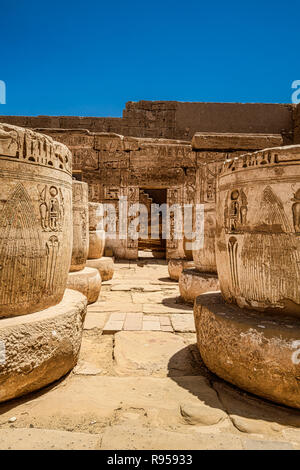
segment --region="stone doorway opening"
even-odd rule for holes
[[[167,189],[139,188],[139,203],[146,206],[148,213],[148,226],[147,239],[144,235],[138,239],[138,254],[139,258],[153,258],[166,259],[166,240],[162,238],[162,213],[159,214],[158,227],[155,219],[152,221],[151,214],[151,205],[156,204],[161,205],[167,202]],[[158,236],[157,238],[151,238],[151,227],[153,223],[152,231],[153,231],[153,227]]]

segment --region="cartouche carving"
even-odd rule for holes
[[[39,189],[40,206],[40,210],[41,224],[44,231],[51,231],[58,232],[62,231],[62,226],[64,214],[64,204],[63,195],[61,190],[54,186],[48,187],[46,184],[42,190]]]

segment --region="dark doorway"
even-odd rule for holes
[[[157,232],[158,238],[151,238],[151,224],[156,222],[151,220],[151,205],[156,204],[160,205],[162,204],[166,204],[167,200],[167,189],[156,189],[140,188],[139,193],[139,200],[140,204],[144,204],[147,208],[148,214],[148,230],[147,234],[148,238],[139,238],[138,243],[139,257],[166,258],[166,240],[162,238],[162,213],[159,214],[159,222],[158,227],[153,228]]]

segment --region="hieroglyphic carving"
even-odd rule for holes
[[[73,193],[72,197],[73,203],[73,238],[72,257],[70,271],[76,271],[82,269],[85,265],[88,253],[88,244],[89,246],[88,233],[89,229],[88,224],[88,185],[84,182],[80,182],[76,180],[73,180]]]
[[[70,150],[64,145],[54,141],[52,138],[45,135],[34,132],[29,129],[25,129],[5,124],[0,124],[0,155],[4,156],[8,156],[22,161],[49,167],[61,170],[71,174],[72,159]]]
[[[238,289],[239,285],[238,266],[237,260],[238,248],[238,242],[236,238],[235,237],[231,237],[229,238],[228,247],[229,257],[231,276],[232,283],[234,290]]]
[[[38,186],[40,205],[40,210],[41,224],[43,231],[48,231],[61,232],[64,215],[64,200],[63,195],[61,189],[54,186],[49,187],[46,185],[42,188]]]
[[[294,203],[292,207],[294,229],[296,233],[300,233],[300,189],[299,189],[294,193],[294,197],[292,200]]]
[[[46,293],[51,294],[53,293],[54,287],[56,268],[58,254],[59,246],[59,241],[56,235],[52,235],[46,244],[47,250],[47,259],[46,276],[46,280],[45,287]]]
[[[225,228],[227,233],[236,233],[242,231],[246,227],[247,221],[248,203],[246,195],[243,189],[236,189],[227,194],[224,211],[224,218]]]
[[[241,257],[242,263],[240,269],[243,271],[242,276],[243,281],[241,286],[244,294],[259,302],[267,299],[270,304],[276,304],[279,291],[283,297],[297,299],[300,303],[300,295],[298,283],[294,281],[300,278],[300,254],[295,250],[294,241],[290,224],[282,203],[278,196],[277,196],[269,185],[263,191],[259,208],[254,223],[253,231],[245,234]]]
[[[177,249],[178,245],[177,229],[176,222],[176,217],[174,211],[171,210],[169,215],[170,217],[169,221],[170,223],[170,230],[169,239],[167,239],[167,248],[170,249]],[[167,202],[170,210],[173,205],[180,204],[180,199],[181,193],[180,188],[171,188],[167,190]]]
[[[29,196],[22,184],[18,183],[15,187],[6,202],[2,211],[0,223],[1,228],[0,239],[0,283],[1,287],[0,294],[0,305],[19,304],[33,300],[40,296],[46,280],[44,278],[44,265],[46,261],[46,250],[42,247],[42,243],[40,239],[33,207]]]
[[[136,233],[134,231],[134,227],[132,226],[132,222],[137,216],[137,214],[134,214],[128,213],[127,221],[128,227],[127,248],[136,249],[138,248],[138,238],[134,238],[136,237]],[[128,206],[128,212],[129,210],[131,205],[140,203],[139,202],[139,188],[137,187],[131,186],[127,188]]]
[[[119,187],[105,187],[104,198],[110,200],[117,200],[119,199],[119,195],[120,191],[119,192]]]

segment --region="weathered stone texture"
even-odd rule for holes
[[[300,146],[286,146],[259,151],[227,162],[220,176],[217,209],[216,251],[218,271],[222,293],[228,302],[235,302],[241,307],[247,307],[259,310],[275,309],[279,313],[300,316],[300,292],[299,288],[300,268]]]
[[[196,183],[195,202],[204,205],[204,235],[203,246],[199,249],[193,249],[193,258],[197,269],[202,272],[216,273],[215,241],[216,221],[215,211],[217,179],[225,160],[235,158],[243,154],[245,149],[259,149],[266,148],[270,144],[281,146],[283,141],[281,135],[247,134],[227,133],[229,134],[213,133],[203,133],[197,132],[193,138],[192,143],[193,148],[196,152]]]
[[[106,256],[96,259],[88,259],[86,265],[88,267],[98,269],[99,272],[101,276],[102,281],[106,281],[111,279],[113,278],[114,270],[114,259],[111,257],[104,257]]]
[[[35,117],[15,116],[0,116],[0,121],[25,127],[36,128],[79,129],[87,129],[93,132],[112,132],[129,136],[158,138],[181,139],[191,140],[195,132],[248,133],[263,133],[272,134],[283,133],[286,144],[292,143],[293,121],[293,105],[286,104],[240,103],[214,103],[163,101],[141,101],[137,102],[127,102],[123,114],[123,118],[96,117],[56,116],[39,116]]]
[[[170,259],[168,263],[168,272],[171,279],[178,281],[182,272],[184,269],[193,268],[194,266],[194,262],[192,261],[187,260],[183,259]]]
[[[217,274],[211,273],[206,273],[200,272],[196,269],[184,269],[181,274],[179,278],[179,289],[181,297],[183,298],[185,302],[193,304],[196,297],[206,292],[216,291],[219,290],[219,283]]]
[[[28,130],[4,124],[0,126],[0,170],[1,190],[0,213],[0,302],[0,317],[23,315],[47,308],[60,302],[65,290],[71,257],[72,241],[72,214],[71,210],[72,196],[72,162],[70,150],[63,144],[53,141],[50,137]]]
[[[300,104],[298,104],[294,111],[294,143],[296,144],[300,144]]]
[[[95,303],[99,296],[101,288],[101,277],[99,272],[97,269],[86,267],[83,270],[69,273],[67,285],[68,289],[72,289],[80,292],[87,297],[88,304]]]
[[[60,378],[75,366],[80,350],[84,319],[86,312],[86,298],[78,292],[66,290],[62,301],[56,305],[42,311],[19,317],[0,319],[0,343],[5,345],[5,360],[0,362],[0,402],[14,398],[41,388]]]
[[[192,140],[192,145],[195,150],[221,150],[226,151],[239,150],[252,150],[280,146],[284,143],[281,134],[272,135],[268,134],[258,134],[226,133],[228,134],[220,133],[212,133],[196,132]]]
[[[88,186],[86,183],[73,180],[72,187],[73,191],[72,196],[73,224],[73,239],[72,256],[70,272],[82,270],[85,266],[87,258],[89,246],[89,223],[88,200]]]
[[[257,314],[257,312],[239,308],[233,305],[226,305],[220,293],[207,293],[197,297],[194,308],[194,312],[198,346],[202,358],[207,366],[218,375],[241,388],[270,400],[300,409],[299,378],[300,367],[297,355],[297,346],[299,349],[300,323],[298,319],[291,321],[288,317],[276,318],[269,314]]]

